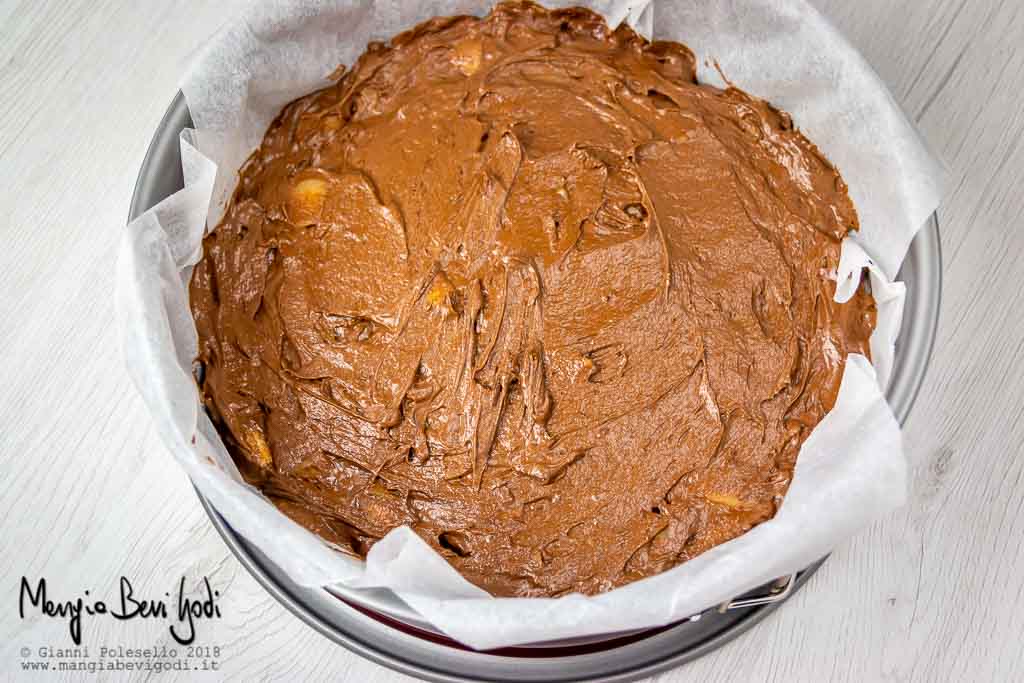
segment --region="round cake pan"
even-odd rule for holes
[[[237,534],[200,494],[200,500],[216,529],[241,563],[279,602],[315,629],[354,652],[403,673],[434,681],[490,680],[495,681],[626,681],[648,676],[699,657],[743,633],[772,612],[820,566],[824,558],[790,579],[783,592],[769,585],[743,596],[753,600],[734,601],[729,609],[713,609],[675,624],[650,630],[479,652],[466,648],[443,636],[388,590],[316,589],[297,585],[257,549]],[[898,277],[908,287],[903,322],[887,397],[900,423],[906,419],[925,375],[936,334],[941,292],[941,253],[937,220],[934,216],[913,241]],[[183,186],[179,142],[180,131],[193,125],[184,98],[178,92],[157,129],[140,170],[130,207],[129,222]]]

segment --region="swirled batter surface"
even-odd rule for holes
[[[781,111],[734,88],[723,90],[696,83],[694,55],[680,43],[648,42],[627,28],[610,29],[599,16],[580,9],[549,11],[529,3],[500,4],[489,16],[434,19],[369,50],[335,84],[287,105],[245,166],[224,219],[207,238],[191,284],[206,404],[245,475],[286,513],[346,551],[361,556],[390,529],[407,524],[473,582],[500,596],[596,593],[664,570],[738,535],[774,514],[789,484],[801,444],[835,401],[847,352],[866,353],[875,304],[864,289],[846,305],[832,302],[841,240],[858,222],[841,176]]]

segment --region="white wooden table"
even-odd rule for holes
[[[116,595],[118,577],[128,576],[139,593],[158,599],[184,576],[190,591],[204,574],[221,592],[222,619],[200,624],[200,644],[221,646],[220,669],[208,679],[396,681],[404,677],[359,658],[314,632],[270,598],[234,559],[209,524],[182,472],[165,452],[122,369],[113,325],[112,264],[136,174],[149,140],[194,52],[236,7],[237,0],[172,2],[0,0],[0,580],[0,675],[55,678],[54,674],[22,674],[22,648],[68,644],[65,620],[17,617],[20,577],[47,577],[53,599]],[[659,681],[707,680],[852,681],[1020,680],[1024,675],[1024,319],[1020,283],[1024,276],[1024,4],[1020,0],[814,1],[867,56],[949,169],[948,192],[939,213],[945,262],[945,287],[938,341],[928,378],[906,427],[906,442],[914,464],[912,504],[843,546],[790,603],[747,635],[695,663],[661,675]],[[144,647],[171,644],[165,622],[85,618],[85,643]],[[161,680],[185,680],[189,676],[170,672]]]

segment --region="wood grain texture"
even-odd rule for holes
[[[336,680],[380,682],[408,679],[350,654],[305,626],[268,596],[228,553],[198,505],[186,479],[162,447],[122,369],[113,324],[111,264],[139,164],[175,86],[194,53],[239,4],[237,0],[178,3],[0,1],[0,335],[0,515],[0,676],[19,676],[20,648],[67,642],[63,621],[18,618],[17,589],[21,576],[47,576],[58,593],[114,595],[118,576],[129,575],[140,592],[158,596],[186,575],[190,591],[204,574],[221,590],[223,619],[201,625],[200,642],[223,647],[220,672],[201,676],[210,680]],[[917,2],[813,0],[863,52],[948,167],[948,192],[939,213],[945,261],[945,286],[938,342],[928,377],[905,430],[914,469],[911,504],[844,545],[785,608],[738,640],[700,660],[656,678],[665,683],[688,680],[851,681],[1019,680],[1024,676],[1024,457],[1024,322],[1019,305],[1024,274],[1024,108],[1024,5],[1018,0],[921,0]],[[86,621],[86,642],[141,647],[171,643],[163,622]],[[164,673],[161,680],[186,680],[189,676]]]

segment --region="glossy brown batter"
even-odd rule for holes
[[[611,29],[593,12],[502,3],[489,16],[435,19],[369,50],[335,85],[288,104],[244,167],[225,218],[207,238],[190,286],[208,407],[245,475],[288,515],[359,557],[395,526],[409,525],[470,580],[497,595],[597,593],[675,566],[773,516],[789,484],[800,445],[835,401],[847,352],[865,353],[876,310],[867,290],[843,306],[832,302],[841,239],[858,224],[842,178],[782,112],[734,88],[723,90],[696,83],[694,54],[678,43],[647,42],[628,28]]]

